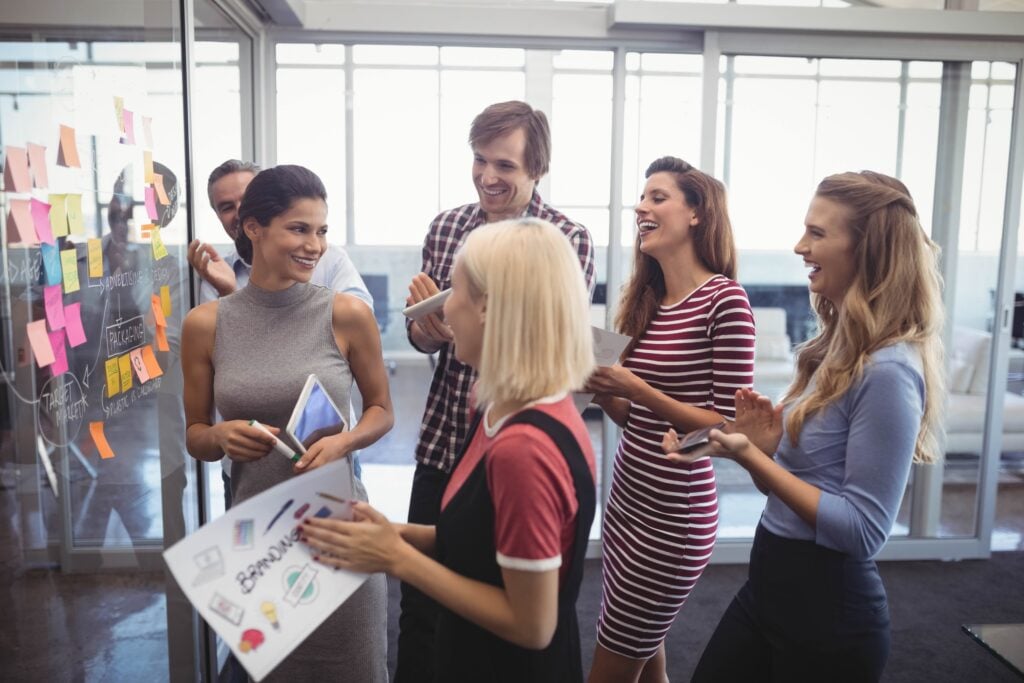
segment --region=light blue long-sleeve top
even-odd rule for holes
[[[838,400],[806,419],[796,445],[791,445],[788,434],[784,433],[774,459],[785,469],[821,490],[816,528],[808,524],[774,494],[770,494],[761,521],[768,531],[787,538],[813,541],[822,546],[845,553],[855,559],[868,559],[876,555],[887,540],[905,490],[924,408],[925,388],[920,354],[905,342],[878,350],[870,356],[861,378]]]

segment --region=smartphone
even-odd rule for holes
[[[710,443],[710,433],[712,430],[725,428],[726,422],[722,422],[718,424],[694,430],[684,435],[679,444],[675,449],[676,452],[685,453],[690,453]]]
[[[418,320],[433,312],[440,311],[446,300],[451,295],[451,288],[439,292],[430,297],[408,307],[403,310],[403,315],[413,320]]]

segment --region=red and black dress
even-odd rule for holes
[[[575,607],[581,582],[588,536],[595,510],[594,457],[586,428],[568,395],[537,403],[488,429],[475,418],[468,443],[454,465],[445,493],[437,529],[437,558],[442,564],[465,577],[503,587],[502,567],[533,572],[559,568],[558,622],[551,643],[543,650],[530,650],[513,644],[443,608],[436,631],[435,672],[437,681],[510,682],[570,682],[583,680],[578,624]]]

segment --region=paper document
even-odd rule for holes
[[[592,325],[594,355],[598,366],[611,366],[618,363],[620,356],[632,339],[628,336],[606,330]],[[582,413],[593,399],[594,393],[573,392],[573,400],[578,411]]]
[[[232,650],[252,678],[258,682],[268,674],[363,584],[369,575],[334,569],[313,561],[309,547],[299,541],[299,525],[304,517],[351,518],[350,490],[342,481],[350,476],[350,463],[344,458],[307,474],[296,476],[232,508],[164,552],[165,561],[189,601]]]

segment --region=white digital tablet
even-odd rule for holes
[[[450,295],[452,290],[450,288],[439,292],[432,296],[408,307],[403,310],[403,315],[413,320],[418,320],[430,314],[441,310],[445,302]]]
[[[303,453],[314,443],[321,438],[339,433],[347,429],[347,422],[345,417],[335,404],[315,374],[310,374],[297,401],[285,430],[285,434],[299,453]]]

